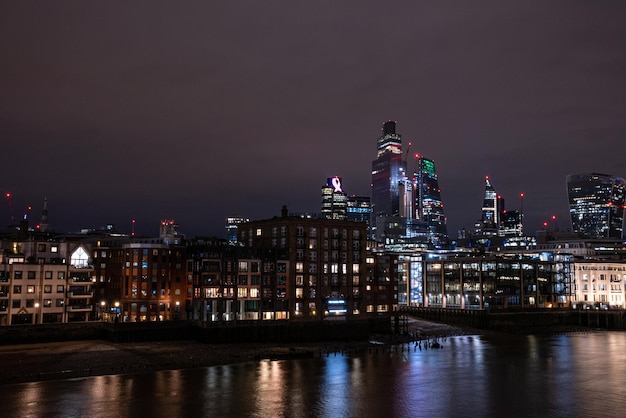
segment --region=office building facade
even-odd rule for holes
[[[240,226],[239,240],[246,248],[277,252],[285,255],[274,267],[275,275],[261,276],[261,316],[264,320],[270,317],[266,312],[275,312],[275,319],[321,319],[338,316],[345,317],[384,314],[397,309],[397,303],[395,299],[396,285],[393,260],[386,260],[389,266],[382,275],[376,256],[368,252],[366,228],[365,223],[328,219],[319,219],[289,216],[285,207],[281,217],[250,222]],[[278,312],[274,307],[278,305],[282,307]]]
[[[406,164],[403,160],[402,151],[402,142],[401,135],[396,133],[396,122],[392,121],[383,123],[382,134],[377,141],[377,158],[372,163],[372,180],[371,184],[372,190],[371,200],[372,206],[372,220],[371,225],[373,237],[377,240],[381,238],[377,231],[380,221],[377,222],[376,218],[388,216],[400,216],[400,189],[403,179],[406,178]]]
[[[444,206],[441,197],[441,191],[439,187],[438,178],[434,161],[420,156],[418,159],[418,170],[415,174],[415,178],[417,194],[415,199],[416,203],[416,218],[426,225],[428,239],[433,245],[437,246],[446,241],[448,237],[447,230],[446,219],[444,213]]]
[[[338,176],[334,176],[327,179],[326,183],[321,189],[321,204],[322,202],[321,212],[326,219],[332,219],[345,220],[347,207],[348,198],[346,194],[343,190],[342,179]]]
[[[566,180],[572,231],[583,238],[609,238],[620,239],[624,237],[623,230],[624,212],[626,193],[626,186],[624,179],[604,174],[592,173],[590,174],[576,174],[568,175]]]

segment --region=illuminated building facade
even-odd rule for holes
[[[237,239],[238,225],[245,222],[247,222],[251,219],[243,217],[231,216],[226,219],[226,238],[228,242],[232,245],[237,244]]]
[[[399,278],[399,305],[459,309],[512,308],[529,308],[567,306],[572,300],[572,255],[546,254],[539,256],[520,256],[513,258],[495,255],[489,257],[481,256],[472,256],[459,258],[454,255],[446,256],[437,256],[409,254],[399,256],[398,262]]]
[[[389,121],[383,124],[382,133],[377,142],[377,158],[372,163],[372,180],[371,184],[372,188],[372,217],[374,218],[371,223],[372,233],[375,239],[380,239],[377,229],[377,222],[375,218],[387,216],[400,216],[400,186],[402,181],[405,176],[406,165],[403,160],[401,142],[401,135],[396,133],[396,123],[393,121]]]
[[[418,172],[415,174],[417,195],[415,200],[417,209],[416,218],[425,224],[427,229],[427,235],[430,242],[436,245],[446,241],[448,237],[447,232],[446,219],[444,213],[444,206],[441,197],[441,191],[439,187],[434,161],[423,157],[418,157]]]
[[[186,269],[184,248],[180,245],[168,245],[157,239],[138,239],[131,242],[116,244],[109,246],[94,246],[94,258],[97,264],[96,275],[96,284],[98,295],[96,302],[102,304],[102,311],[106,320],[117,320],[121,322],[156,321],[183,319],[188,305]]]
[[[498,228],[500,221],[499,217],[500,211],[498,204],[498,197],[496,192],[490,181],[488,176],[485,177],[485,190],[482,208],[482,215],[480,220],[475,223],[475,234],[482,237],[497,236],[498,234]]]
[[[242,247],[230,245],[226,242],[221,240],[193,239],[187,243],[187,276],[192,278],[192,305],[189,319],[205,321],[222,321],[260,319],[261,309],[261,282],[263,272],[270,271],[275,275],[276,265],[274,258],[266,259],[243,251]],[[238,225],[238,230],[244,223]],[[270,269],[269,264],[275,267]]]
[[[369,230],[369,224],[372,212],[371,199],[367,196],[349,196],[348,199],[346,209],[346,219],[355,222],[365,222],[368,226]]]
[[[70,239],[57,240],[35,233],[25,239],[3,239],[0,257],[0,325],[81,322],[92,321],[94,269],[90,246]]]
[[[345,220],[347,207],[348,198],[346,194],[343,190],[342,179],[338,176],[333,176],[335,177],[328,178],[326,184],[321,188],[322,204],[321,212],[326,219],[332,219]]]
[[[388,269],[387,279],[379,279],[375,256],[370,254],[366,247],[367,234],[365,223],[328,219],[318,219],[289,216],[285,207],[281,217],[247,223],[241,226],[238,240],[250,249],[267,250],[285,253],[287,258],[274,268],[277,274],[262,275],[261,290],[262,319],[267,319],[273,311],[276,319],[321,319],[333,316],[357,316],[390,312],[398,306],[395,300],[395,274]],[[274,309],[278,304],[283,310]]]
[[[126,322],[149,321],[159,321],[185,319],[191,303],[191,284],[186,274],[186,260],[184,237],[177,231],[178,225],[172,220],[161,220],[159,227],[159,237],[148,238],[142,237],[131,237],[121,234],[97,234],[88,239],[92,242],[95,271],[95,278],[94,282],[98,315],[104,320]]]
[[[593,239],[604,238],[620,239],[624,237],[623,226],[626,191],[624,179],[603,174],[592,173],[590,174],[578,174],[568,175],[566,179],[570,210],[571,225],[573,232],[577,233],[580,237]]]
[[[396,133],[396,122],[390,121],[383,125],[382,134],[377,143],[377,158],[372,164],[372,238],[387,245],[419,242],[438,247],[447,241],[447,229],[435,165],[432,160],[416,155],[416,167],[412,177],[407,173],[407,162],[403,157],[401,136]]]
[[[482,209],[482,218],[475,223],[474,237],[479,238],[503,237],[508,238],[523,237],[523,215],[521,210],[506,210],[504,198],[497,194],[487,175],[485,178],[485,191]],[[519,196],[523,197],[523,193]]]
[[[614,308],[626,308],[625,296],[626,272],[626,262],[591,260],[577,261],[573,264],[574,301],[577,308],[599,308],[603,309]]]

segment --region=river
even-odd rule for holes
[[[194,369],[93,377],[0,386],[0,417],[369,417],[617,417],[626,414],[626,332],[598,332],[552,336],[463,336],[446,338],[439,350],[407,345],[389,350],[380,346],[356,355],[333,354],[315,358],[258,362]]]

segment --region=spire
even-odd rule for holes
[[[40,225],[40,231],[45,232],[46,232],[49,226],[48,221],[48,220],[47,197],[44,197],[44,203],[43,207],[41,220]]]

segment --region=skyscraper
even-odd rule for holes
[[[416,188],[417,192],[416,197],[416,218],[426,224],[427,228],[427,234],[431,242],[438,243],[447,239],[447,229],[440,189],[438,183],[438,178],[433,160],[418,156],[418,171],[415,175]]]
[[[480,220],[476,222],[474,231],[476,235],[485,237],[490,236],[498,236],[499,219],[500,211],[498,203],[498,197],[496,192],[487,175],[485,178],[485,191],[482,209],[482,215]]]
[[[475,236],[484,238],[497,236],[502,237],[519,237],[523,235],[523,217],[521,209],[512,211],[506,210],[504,198],[496,192],[487,175],[485,178],[485,191],[482,209],[482,218],[475,223]]]
[[[407,173],[407,161],[403,157],[401,136],[396,133],[396,123],[391,120],[383,124],[382,133],[377,142],[377,159],[372,162],[372,218],[371,227],[373,238],[378,241],[395,242],[396,240],[425,241],[438,245],[447,239],[446,219],[444,215],[437,175],[433,161],[416,155],[416,169],[412,176]]]
[[[591,173],[589,174],[576,174],[568,175],[566,179],[572,230],[584,238],[610,238],[619,239],[623,238],[623,226],[626,191],[624,179],[604,174]]]
[[[377,155],[376,160],[372,161],[372,220],[370,224],[372,237],[380,242],[385,239],[384,232],[388,217],[400,217],[400,185],[405,175],[406,165],[402,158],[402,137],[396,133],[396,122],[388,121],[383,124],[382,133],[377,142]]]
[[[400,215],[400,184],[404,176],[406,165],[402,158],[401,136],[396,133],[396,123],[393,121],[389,121],[383,124],[382,133],[377,142],[377,158],[372,163],[372,197],[373,217]],[[377,222],[371,222],[374,228]]]
[[[322,196],[322,213],[326,219],[334,219],[345,220],[346,218],[347,196],[343,189],[341,178],[338,175],[327,179],[326,184],[321,188]]]

